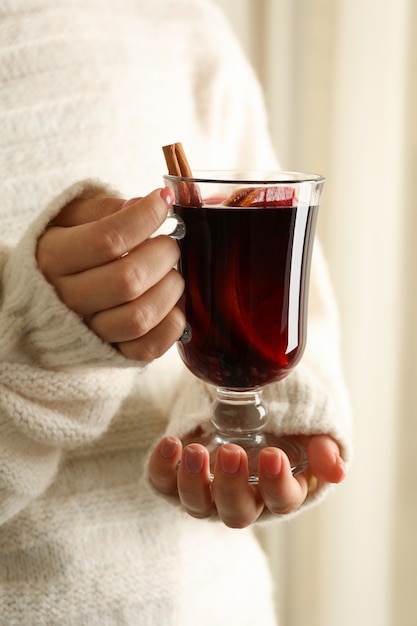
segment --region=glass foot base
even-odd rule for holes
[[[201,437],[200,440],[193,439],[194,442],[203,444],[208,450],[210,455],[210,469],[211,479],[213,479],[217,452],[218,448],[228,443],[236,444],[242,447],[246,452],[248,458],[249,474],[249,483],[254,484],[258,484],[258,459],[261,450],[266,447],[276,447],[281,449],[288,457],[290,461],[292,472],[294,476],[304,471],[308,466],[308,461],[305,449],[294,437],[288,436],[277,437],[271,434],[261,433],[260,434],[236,435],[231,436],[229,435],[215,434],[209,438]],[[191,441],[183,444],[191,443]]]

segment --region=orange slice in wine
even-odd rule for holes
[[[295,189],[284,186],[265,186],[263,187],[257,187],[243,188],[239,189],[228,197],[224,202],[224,206],[247,207],[289,207],[293,206],[295,195]]]

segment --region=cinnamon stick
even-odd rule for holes
[[[171,175],[192,178],[192,172],[185,154],[182,144],[180,142],[172,144],[163,147],[163,150],[168,169],[168,173]]]
[[[183,178],[192,178],[193,175],[183,148],[181,142],[170,144],[162,147],[168,169],[168,173],[172,176],[177,176]],[[183,181],[173,184],[180,203],[184,206],[202,207],[202,202],[201,195],[199,187],[196,183]]]

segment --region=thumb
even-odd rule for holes
[[[341,458],[338,444],[328,435],[317,435],[311,437],[306,446],[310,472],[320,480],[332,483],[339,483],[344,479],[346,471],[343,459]]]

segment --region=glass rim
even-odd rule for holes
[[[243,184],[254,185],[291,185],[303,183],[317,183],[324,182],[325,178],[323,175],[298,171],[272,170],[238,170],[197,170],[193,176],[188,177],[166,174],[162,175],[164,179],[178,182],[197,183],[211,183],[234,184],[239,185]],[[237,176],[241,173],[241,177]]]

